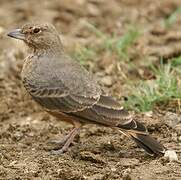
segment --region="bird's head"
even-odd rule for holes
[[[14,30],[8,33],[7,35],[13,38],[15,38],[24,41],[28,46],[29,47],[35,49],[33,50],[46,49],[51,49],[57,47],[62,47],[61,41],[58,33],[53,25],[47,23],[45,24],[34,23],[30,23],[22,26],[21,28],[17,29]]]

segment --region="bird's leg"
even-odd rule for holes
[[[75,128],[73,128],[69,133],[62,138],[58,140],[52,140],[48,142],[51,144],[55,144],[59,146],[61,146],[65,144],[68,139],[69,139],[73,132]]]
[[[76,123],[74,128],[73,129],[62,141],[62,142],[65,141],[64,143],[65,143],[61,149],[52,151],[52,154],[61,154],[67,151],[70,145],[73,141],[74,137],[79,133],[81,126],[81,124],[80,123]]]

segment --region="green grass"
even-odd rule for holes
[[[124,35],[124,36],[117,39],[114,46],[115,46],[115,50],[116,52],[119,56],[120,58],[124,57],[122,58],[128,59],[129,57],[128,52],[128,48],[132,46],[138,38],[140,36],[140,32],[138,30],[134,28],[130,28]]]
[[[164,27],[168,28],[172,26],[176,21],[179,14],[180,16],[181,12],[181,7],[178,7],[172,14],[165,19],[163,25],[164,23]]]
[[[156,104],[160,104],[160,103],[164,104],[173,99],[180,99],[181,97],[181,87],[179,87],[178,82],[178,77],[176,74],[175,70],[171,64],[167,64],[165,65],[161,64],[159,68],[153,68],[153,71],[156,77],[155,79],[148,81],[142,81],[138,83],[135,87],[132,87],[131,95],[129,96],[127,101],[124,104],[125,108],[132,109],[136,111],[140,111],[144,112],[152,110]]]
[[[114,34],[115,35],[110,36],[102,32],[94,26],[93,25],[88,23],[87,26],[92,32],[94,32],[97,37],[102,39],[102,42],[99,48],[98,46],[97,49],[101,49],[103,51],[108,51],[112,53],[117,55],[119,60],[125,59],[123,60],[129,60],[128,50],[136,41],[140,35],[141,34],[138,30],[138,29],[132,26],[128,28],[128,30],[123,36],[119,37],[118,36]]]
[[[181,64],[181,56],[180,56],[176,58],[173,58],[171,61],[171,65],[174,67],[180,66]]]
[[[92,60],[96,58],[96,51],[92,48],[84,47],[80,47],[82,48],[79,48],[74,52],[73,57],[79,61],[80,63],[80,64],[84,65],[86,64],[88,60]]]
[[[81,47],[77,48],[75,52],[73,53],[73,57],[74,57],[81,62],[80,63],[84,65],[88,60],[92,60],[93,59],[101,53],[99,52],[108,52],[108,51],[112,54],[116,55],[118,60],[122,60],[129,61],[129,57],[128,50],[135,42],[140,35],[140,33],[136,28],[130,27],[126,33],[123,36],[119,37],[115,35],[109,36],[109,35],[102,32],[94,26],[93,25],[88,23],[87,26],[96,36],[98,38],[101,40],[101,43],[98,45],[91,47]]]

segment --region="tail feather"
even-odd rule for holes
[[[118,127],[125,130],[132,130],[140,132],[139,133],[143,132],[141,133],[146,134],[147,132],[147,130],[145,126],[141,123],[135,120],[131,120],[126,123],[124,124],[119,124]]]
[[[147,153],[151,155],[156,154],[161,154],[165,152],[165,147],[162,145],[156,140],[149,135],[147,130],[145,126],[137,121],[135,120],[131,120],[124,124],[120,124],[117,126],[121,129],[121,133],[122,132],[133,139],[139,147],[143,148]]]
[[[143,148],[147,153],[152,155],[153,154],[163,154],[165,151],[165,147],[162,145],[156,140],[149,135],[140,134],[134,133],[132,133],[130,134],[132,138],[136,143],[139,147]]]

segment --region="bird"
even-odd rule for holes
[[[73,124],[73,129],[62,139],[58,142],[62,144],[61,148],[57,149],[55,154],[61,154],[67,151],[75,136],[79,133],[82,126],[86,124],[95,124],[117,129],[122,133],[132,139],[141,148],[150,155],[159,155],[164,154],[166,148],[150,135],[146,127],[129,113],[130,112],[123,108],[117,100],[110,95],[106,95],[92,73],[85,69],[78,61],[67,54],[65,50],[59,34],[55,27],[49,23],[28,23],[17,29],[15,29],[6,34],[10,37],[23,41],[28,46],[29,50],[28,56],[25,58],[22,69],[21,76],[22,81],[25,88],[35,102],[42,106],[45,111],[54,116],[60,120]]]

